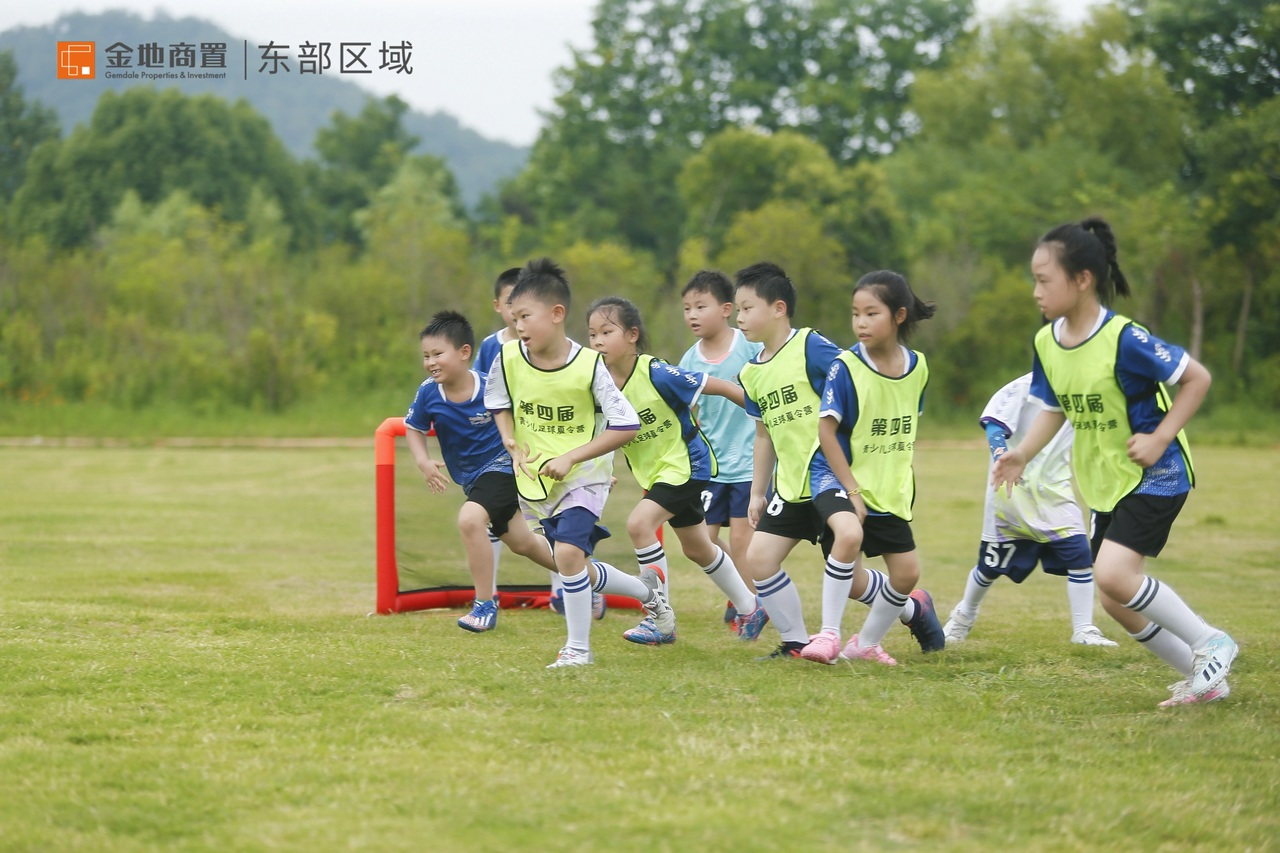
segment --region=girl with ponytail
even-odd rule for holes
[[[1044,408],[1019,446],[1002,455],[993,466],[992,487],[1011,489],[1020,479],[1027,462],[1037,455],[1069,419],[1074,429],[1074,466],[1077,485],[1093,513],[1094,575],[1104,609],[1138,641],[1178,671],[1183,679],[1171,685],[1172,695],[1161,708],[1223,699],[1229,692],[1226,676],[1239,649],[1229,635],[1205,622],[1170,587],[1145,574],[1145,559],[1159,554],[1195,480],[1183,428],[1198,409],[1212,383],[1208,371],[1180,347],[1165,342],[1110,307],[1116,296],[1129,296],[1130,288],[1119,266],[1116,238],[1107,222],[1097,217],[1058,226],[1041,237],[1031,261],[1036,301],[1049,323],[1036,334],[1030,398]],[[1179,385],[1177,397],[1170,403],[1165,384]]]

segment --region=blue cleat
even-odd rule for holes
[[[917,602],[917,614],[907,625],[912,635],[918,642],[923,653],[944,650],[946,643],[946,636],[937,615],[931,595],[925,589],[915,589],[909,595]]]
[[[755,641],[760,635],[764,627],[769,622],[769,617],[757,596],[756,601],[756,608],[752,613],[745,615],[738,615],[734,627],[735,633],[740,640],[747,641]]]
[[[474,602],[471,612],[458,620],[458,626],[463,629],[475,633],[480,633],[491,630],[496,627],[498,611],[496,599],[483,602]]]

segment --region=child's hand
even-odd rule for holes
[[[860,493],[850,493],[848,497],[852,505],[860,523],[864,523],[868,513],[866,505]]]
[[[1158,438],[1153,434],[1146,433],[1132,435],[1127,443],[1127,452],[1130,459],[1144,469],[1149,468],[1158,462],[1170,444]]]
[[[426,461],[425,467],[420,468],[426,482],[432,493],[440,494],[445,492],[449,482],[445,474],[446,467],[443,462],[432,459]]]
[[[505,442],[509,454],[512,459],[514,470],[534,480],[538,478],[536,467],[529,467],[540,458],[540,454],[530,455],[530,448],[527,442],[522,446],[513,439]]]
[[[541,475],[556,481],[562,481],[567,475],[573,466],[573,464],[567,460],[565,456],[561,455],[550,459],[542,466],[539,472]]]
[[[995,462],[992,469],[991,484],[994,489],[998,489],[1003,484],[1006,488],[1006,495],[1011,496],[1013,487],[1021,482],[1021,477],[1026,465],[1026,461],[1023,457],[1020,449],[1015,449],[1002,454]]]
[[[616,476],[611,478],[609,489],[610,494],[616,485],[618,481]]]
[[[749,502],[747,513],[747,519],[753,531],[756,527],[765,507],[765,496],[751,496]]]

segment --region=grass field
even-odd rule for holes
[[[993,589],[968,643],[925,659],[900,627],[885,641],[899,668],[753,661],[777,640],[771,628],[754,647],[735,640],[719,623],[723,602],[696,569],[673,556],[680,641],[670,648],[641,648],[619,638],[636,613],[612,611],[593,631],[596,667],[546,672],[565,635],[563,621],[546,611],[503,612],[496,632],[476,636],[456,629],[457,611],[368,618],[373,606],[373,456],[370,448],[230,449],[0,447],[0,850],[608,850],[1264,850],[1280,848],[1280,681],[1278,654],[1280,451],[1201,447],[1196,454],[1201,480],[1153,572],[1242,643],[1229,700],[1213,705],[1158,712],[1174,674],[1127,639],[1118,649],[1072,647],[1063,583],[1043,576]],[[925,581],[945,615],[961,593],[979,533],[983,451],[935,446],[918,451],[917,534]],[[788,563],[816,626],[820,569],[816,550],[805,546]],[[442,560],[458,560],[453,492],[432,516]],[[616,531],[634,487],[625,482],[608,511]],[[615,537],[602,554],[628,568],[626,543]],[[851,604],[845,631],[857,629],[866,610]],[[1114,639],[1122,634],[1098,609],[1098,624]]]

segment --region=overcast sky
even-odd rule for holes
[[[160,8],[173,17],[197,17],[211,20],[236,37],[295,45],[303,41],[410,41],[413,45],[412,76],[378,72],[360,81],[379,95],[396,94],[412,106],[426,111],[443,110],[486,136],[526,146],[533,142],[540,124],[539,111],[550,108],[554,93],[552,71],[569,63],[570,48],[590,45],[590,22],[595,0],[286,0],[7,0],[0,2],[0,31],[19,25],[47,25],[67,12],[127,9],[149,18]],[[1058,0],[1054,5],[1066,20],[1080,20],[1093,0]],[[1014,0],[976,0],[980,12],[988,15],[1018,2]]]

